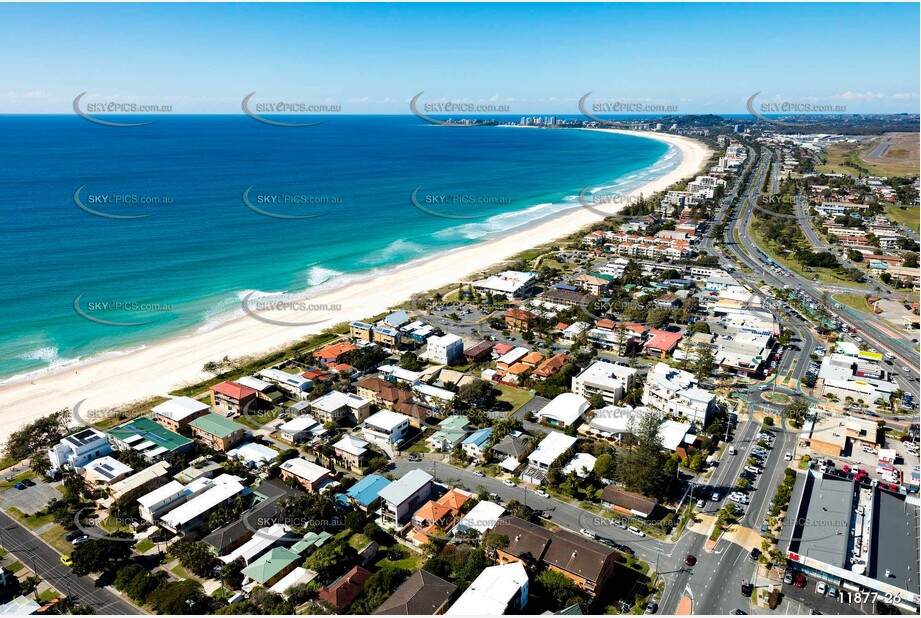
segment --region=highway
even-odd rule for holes
[[[89,605],[94,608],[97,614],[107,614],[111,615],[128,614],[135,615],[143,613],[136,607],[105,588],[96,586],[96,582],[91,577],[79,577],[73,574],[70,568],[60,564],[60,554],[7,514],[0,512],[0,545],[61,593],[79,604]]]

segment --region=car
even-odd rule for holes
[[[21,483],[27,487],[35,486],[35,482],[30,479],[24,479]]]
[[[910,371],[909,367],[903,365],[901,368],[901,370],[905,372],[909,372]]]
[[[887,352],[886,354],[885,352],[885,357],[888,359],[894,359],[896,358],[894,354]]]
[[[596,538],[596,534],[591,531],[581,527],[580,532],[581,534],[588,537],[593,539]]]
[[[745,466],[744,470],[753,474],[760,474],[762,471],[760,467],[750,466]]]
[[[759,391],[764,391],[769,390],[767,389],[771,387],[768,385],[763,385],[758,388]]]
[[[807,582],[807,578],[803,573],[798,573],[794,576],[793,585],[800,588],[805,588]]]
[[[473,474],[478,477],[485,477],[485,474],[481,471],[478,470],[473,472]]]
[[[820,595],[825,595],[827,590],[827,586],[825,582],[823,581],[819,581],[816,586],[816,593]]]
[[[26,489],[26,485],[20,482],[21,483],[17,483],[14,485],[15,489],[19,490],[23,490]]]
[[[851,473],[850,472],[850,467],[846,464],[844,464],[841,469],[845,474]]]
[[[622,520],[618,519],[612,519],[611,522],[614,526],[624,530],[628,529],[627,528],[627,526]]]
[[[74,530],[67,533],[62,537],[69,542],[86,535],[82,530]]]
[[[829,598],[836,598],[838,594],[838,590],[837,587],[833,586],[829,586],[828,588],[827,595]]]
[[[863,341],[863,339],[861,337],[857,336],[853,339],[858,343],[862,343]]]
[[[651,601],[646,604],[644,612],[646,614],[654,614],[658,611],[658,607],[657,602]]]
[[[640,530],[636,527],[635,526],[631,526],[626,529],[633,534],[640,537],[646,537],[645,533]]]
[[[77,546],[84,543],[88,542],[91,538],[87,535],[83,535],[75,539],[71,542],[73,546]]]
[[[685,565],[689,566],[693,566],[696,564],[697,560],[695,556],[691,554],[688,554],[685,559]]]
[[[539,490],[535,490],[535,494],[539,496],[544,498],[548,498],[550,496],[549,495],[546,491],[538,489]]]
[[[745,580],[742,581],[741,587],[741,591],[742,595],[746,597],[750,597],[754,588],[752,584]]]
[[[747,615],[747,612],[737,608],[738,609],[734,609],[733,614],[736,615]]]
[[[407,457],[407,461],[412,462],[417,462],[421,460],[420,456],[416,454],[411,454]]]
[[[788,585],[793,583],[793,573],[788,571],[789,572],[786,572],[783,578],[783,583]]]
[[[386,555],[387,559],[391,561],[398,561],[403,559],[403,553],[398,550],[391,550]]]
[[[784,460],[787,461],[792,461],[793,457],[793,456],[792,452],[788,451],[787,451],[784,456]]]
[[[711,499],[712,501],[717,502],[720,500],[720,495],[718,491],[712,494]]]
[[[73,563],[71,557],[68,555],[62,555],[60,558],[60,562],[65,566],[72,567]]]
[[[615,543],[613,547],[619,551],[630,555],[634,555],[634,550],[628,546],[623,544]]]
[[[514,482],[513,481],[509,479],[505,479],[504,481],[503,479],[503,484],[509,487],[514,487],[516,486]]]
[[[704,508],[705,504],[705,502],[703,499],[699,499],[696,504],[696,508],[700,509]]]
[[[758,548],[753,548],[749,554],[750,560],[754,561],[758,560],[759,556],[760,556],[761,552]]]

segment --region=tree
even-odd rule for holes
[[[177,558],[182,566],[190,571],[197,576],[206,578],[213,576],[213,570],[217,563],[217,559],[204,542],[200,541],[189,541],[181,540],[171,545],[168,551],[169,555]]]
[[[573,581],[560,572],[549,570],[543,570],[535,577],[535,595],[542,601],[541,605],[552,611],[557,611],[576,604],[582,604],[583,600],[579,594],[578,588]]]
[[[35,420],[10,434],[4,447],[3,454],[5,458],[15,461],[22,461],[31,457],[36,453],[45,451],[64,437],[71,419],[71,411],[66,408]]]
[[[73,563],[72,570],[75,575],[82,576],[92,573],[99,573],[104,572],[128,559],[132,552],[132,535],[122,532],[117,532],[109,535],[114,538],[90,539],[75,547],[71,555]]]
[[[321,547],[305,560],[304,567],[316,571],[320,580],[327,583],[334,577],[339,575],[355,564],[358,557],[357,551],[344,541],[340,541],[328,544]]]
[[[423,368],[423,364],[418,355],[413,352],[407,352],[402,355],[400,359],[400,367],[410,371],[419,371]]]
[[[244,576],[242,573],[242,568],[244,568],[244,564],[239,558],[221,567],[220,576],[223,583],[228,587],[232,589],[239,589],[244,580]]]
[[[616,472],[616,461],[614,456],[608,453],[605,453],[597,457],[594,468],[594,472],[598,478],[605,479],[614,479]]]
[[[345,518],[345,526],[356,533],[360,532],[364,527],[366,523],[365,518],[359,511],[355,511],[353,510],[348,513]]]
[[[391,566],[385,566],[366,581],[363,593],[348,610],[353,614],[372,614],[411,574],[410,570]]]
[[[160,586],[149,596],[148,601],[156,610],[158,614],[185,615],[207,614],[209,603],[200,584],[196,580],[186,580],[165,582]]]
[[[456,399],[470,407],[487,409],[493,406],[497,397],[497,393],[490,383],[483,380],[478,379],[461,386],[458,391]]]
[[[715,364],[715,358],[711,346],[704,343],[699,343],[696,348],[696,363],[694,367],[694,376],[700,381],[709,376],[713,369]]]
[[[661,497],[665,489],[666,479],[664,472],[664,466],[667,459],[664,454],[660,432],[660,420],[657,414],[649,413],[640,417],[632,431],[635,444],[631,447],[622,447],[617,451],[616,480],[630,491],[638,492],[649,497]]]

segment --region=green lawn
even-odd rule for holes
[[[860,312],[871,314],[873,314],[873,310],[868,303],[864,295],[852,293],[843,293],[832,296],[834,300],[848,307]]]
[[[15,574],[18,571],[22,569],[24,565],[20,561],[16,561],[4,567],[7,572]]]
[[[49,588],[38,594],[38,601],[41,603],[47,603],[51,601],[60,597],[59,593],[53,589]]]
[[[420,570],[425,561],[424,555],[415,552],[401,546],[395,546],[382,550],[385,556],[390,551],[395,549],[401,551],[403,555],[402,560],[390,561],[385,557],[380,559],[375,565],[380,568],[388,565],[403,568],[413,572]]]
[[[65,540],[63,536],[67,532],[65,528],[57,524],[39,535],[44,541],[63,554],[69,554],[72,550],[72,544]]]
[[[12,487],[16,484],[24,480],[28,479],[32,479],[36,477],[36,474],[30,470],[17,475],[10,480],[5,480],[0,481],[0,491],[8,489]]]
[[[903,209],[893,205],[887,205],[884,209],[884,213],[886,217],[900,224],[908,227],[916,233],[919,233],[919,225],[921,225],[921,221],[919,221],[919,209],[916,207],[908,207]]]
[[[26,515],[16,507],[11,507],[6,510],[7,514],[28,527],[33,530],[52,522],[53,520],[53,515],[47,514]]]
[[[154,543],[148,539],[144,539],[136,544],[136,551],[140,553],[144,553],[148,551],[154,547]]]
[[[501,393],[496,400],[507,403],[511,406],[510,414],[515,412],[526,403],[531,400],[533,396],[530,391],[499,384],[495,386]]]
[[[369,541],[368,537],[360,533],[356,533],[351,536],[348,541],[349,545],[357,551],[361,550],[367,545]]]

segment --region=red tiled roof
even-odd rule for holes
[[[210,391],[222,394],[237,400],[243,399],[257,394],[256,390],[231,381],[227,381],[211,386]]]
[[[649,330],[650,338],[645,345],[646,348],[653,348],[669,352],[674,349],[683,337],[682,333],[676,333],[654,329]]]
[[[348,342],[340,342],[325,347],[312,353],[313,357],[328,361],[337,359],[341,355],[347,352],[358,349],[356,346]]]

